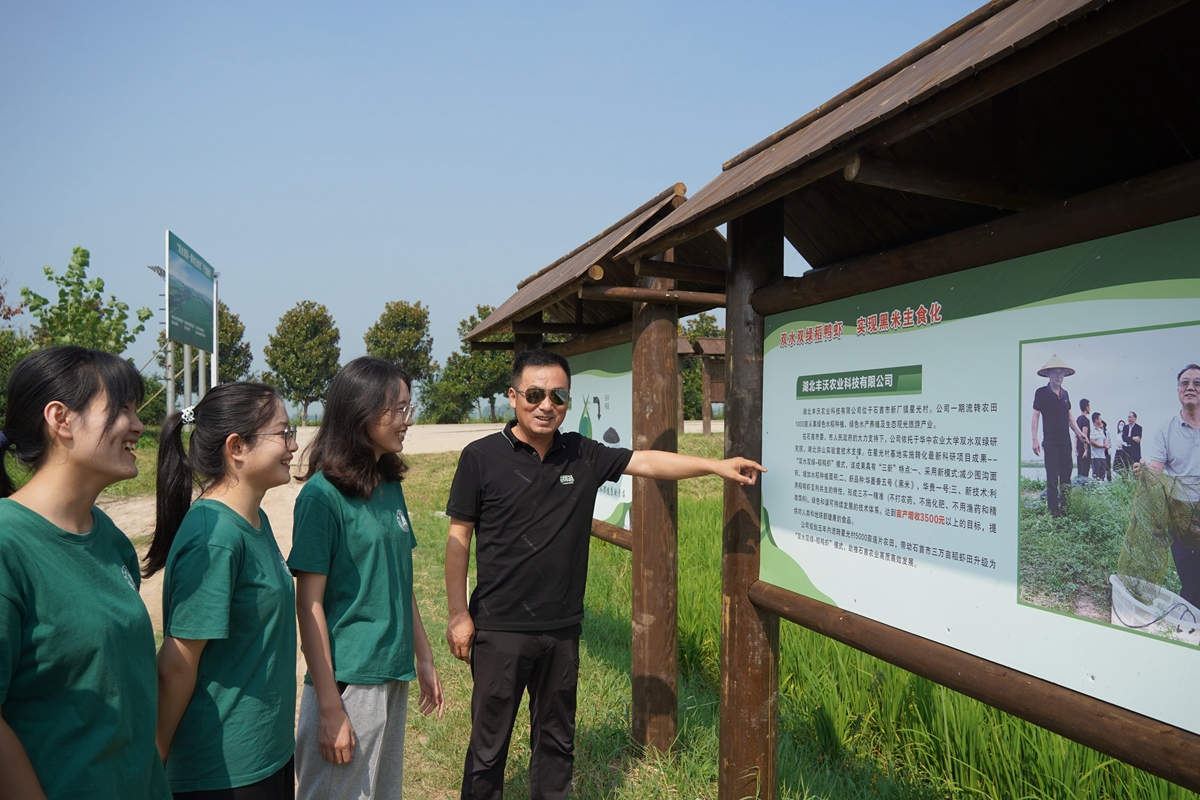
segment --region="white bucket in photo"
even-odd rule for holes
[[[1157,585],[1128,576],[1110,575],[1110,582],[1112,591],[1111,620],[1113,624],[1140,630],[1159,636],[1200,646],[1200,611],[1179,596]],[[1148,606],[1132,595],[1126,587],[1126,583],[1138,586],[1140,593],[1151,596],[1151,602]]]

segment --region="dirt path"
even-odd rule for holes
[[[128,498],[100,498],[97,504],[133,542],[140,556],[145,556],[154,527],[155,497],[148,495]],[[472,441],[500,429],[503,425],[480,424],[476,425],[427,425],[413,426],[406,437],[406,452],[423,453],[457,451]],[[286,557],[292,549],[293,506],[303,483],[294,479],[290,484],[269,490],[261,504],[270,522],[281,552]],[[142,581],[140,593],[149,613],[157,637],[161,638],[163,625],[162,604],[163,572]],[[299,451],[292,470],[293,476],[302,474],[306,466],[305,451],[315,435],[317,427],[300,428],[298,435]],[[302,656],[297,653],[297,679],[298,697],[306,667]]]
[[[131,538],[140,556],[144,556],[149,544],[154,525],[155,503],[152,496],[108,500],[101,499],[97,504],[111,517],[116,525]],[[291,552],[293,511],[294,502],[303,484],[294,479],[289,485],[274,488],[267,493],[262,504],[282,553],[285,557]],[[142,581],[140,594],[147,608],[157,637],[161,638],[163,625],[162,602],[163,573],[161,571],[150,578]],[[297,700],[299,696],[306,667],[302,656],[297,653]],[[293,468],[294,475],[299,469]]]

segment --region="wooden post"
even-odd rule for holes
[[[710,359],[706,356],[701,356],[702,374],[702,430],[704,436],[711,436],[712,406],[712,399],[710,369]]]
[[[677,404],[677,431],[682,434],[685,429],[684,424],[685,420],[683,394],[683,369],[684,357],[677,352],[675,359],[677,392],[676,390]]]
[[[665,753],[675,744],[677,728],[677,483],[634,477],[631,516],[632,538],[632,738],[642,746]],[[648,303],[634,306],[633,400],[633,444],[635,450],[654,449],[677,452],[677,386],[676,379],[678,307]],[[648,277],[640,279],[644,287],[659,290],[673,289],[672,280]]]
[[[513,353],[514,359],[522,350],[533,349],[540,349],[542,346],[542,333],[515,333],[513,339]],[[530,325],[542,323],[542,314],[540,311],[518,322]]]
[[[727,481],[724,488],[724,512],[723,519],[720,720],[718,799],[778,798],[777,758],[779,617],[756,608],[748,597],[748,588],[759,578],[761,482],[746,487]],[[783,200],[777,200],[728,222],[730,262],[727,311],[725,453],[762,461],[763,359],[764,320],[749,304],[755,289],[783,280]]]

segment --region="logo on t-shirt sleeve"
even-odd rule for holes
[[[121,572],[128,585],[136,592],[137,591],[137,587],[127,566],[122,566]]]
[[[410,532],[410,527],[409,522],[403,510],[396,510],[396,519],[399,526],[405,533]]]

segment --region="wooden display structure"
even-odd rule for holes
[[[697,231],[728,224],[726,453],[762,460],[763,317],[1200,214],[1200,164],[1190,143],[1200,144],[1200,100],[1168,89],[1179,76],[1200,74],[1200,52],[1184,33],[1200,26],[1200,3],[1169,0],[1095,2],[995,0],[791,125],[726,163],[723,173],[620,255],[633,260],[685,243]],[[719,796],[723,799],[778,796],[777,761],[779,619],[794,622],[1195,791],[1200,789],[1200,735],[760,581],[760,489],[727,484],[724,497]],[[801,277],[784,278],[785,238],[816,268]],[[1133,128],[1091,127],[1100,120],[1138,119]]]

